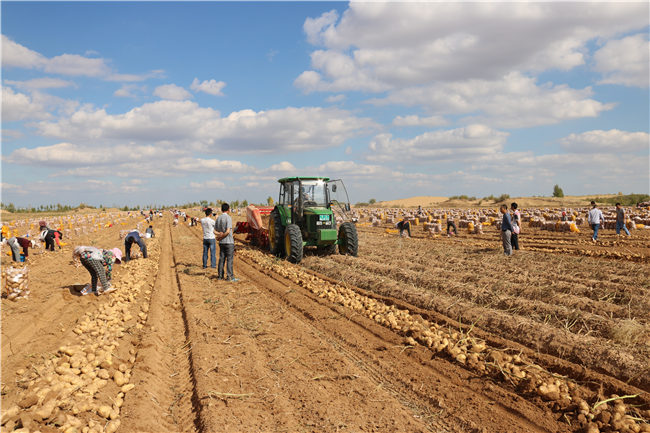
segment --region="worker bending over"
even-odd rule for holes
[[[403,237],[403,232],[406,231],[408,232],[408,237],[411,237],[411,231],[410,229],[411,225],[409,221],[408,221],[406,217],[404,217],[402,221],[398,222],[396,226],[399,230],[399,235]]]
[[[55,251],[54,245],[55,247],[55,238],[58,244],[59,239],[63,239],[63,235],[60,231],[47,228],[41,226],[42,230],[39,239],[45,243],[46,250]],[[59,244],[59,250],[61,247]]]
[[[140,236],[139,232],[137,230],[133,230],[127,234],[125,238],[125,253],[124,262],[128,262],[131,259],[130,254],[131,247],[133,243],[137,243],[139,246],[143,256],[143,258],[147,258],[147,250],[146,245]]]
[[[10,237],[6,242],[10,247],[12,251],[12,260],[18,263],[20,256],[20,249],[22,246],[24,258],[27,259],[28,255],[28,251],[29,247],[34,248],[36,244],[35,241],[31,240],[21,237]]]

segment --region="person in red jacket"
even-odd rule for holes
[[[22,247],[25,258],[26,260],[28,256],[28,251],[29,247],[34,248],[36,244],[33,240],[30,240],[26,238],[18,237],[13,237],[7,240],[7,244],[11,247],[12,253],[12,260],[18,263],[20,256],[20,248]]]

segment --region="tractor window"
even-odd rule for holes
[[[286,206],[291,206],[291,184],[289,183],[285,183],[287,184],[282,184],[283,195],[281,199],[282,200],[282,204]]]
[[[311,180],[307,181],[302,181],[301,190],[305,207],[327,207],[327,196],[326,183],[321,180]]]
[[[291,200],[291,204],[297,206],[299,203],[299,199],[298,201],[300,188],[299,189],[300,183],[296,180],[293,184]]]

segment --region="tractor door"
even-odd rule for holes
[[[343,182],[341,179],[338,179],[327,182],[330,206],[333,212],[336,214],[338,221],[352,221],[352,216],[350,210],[350,203],[347,191]]]

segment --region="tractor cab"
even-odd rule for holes
[[[269,238],[271,251],[275,254],[280,256],[287,255],[291,261],[298,262],[302,257],[302,247],[307,246],[314,246],[321,250],[333,252],[338,245],[346,251],[347,245],[353,243],[341,238],[340,231],[344,224],[348,232],[354,229],[354,255],[356,255],[356,227],[351,223],[343,223],[337,230],[337,213],[342,222],[350,210],[349,200],[345,186],[341,180],[331,180],[325,177],[291,177],[279,179],[280,189],[278,202],[271,215],[269,225]]]

